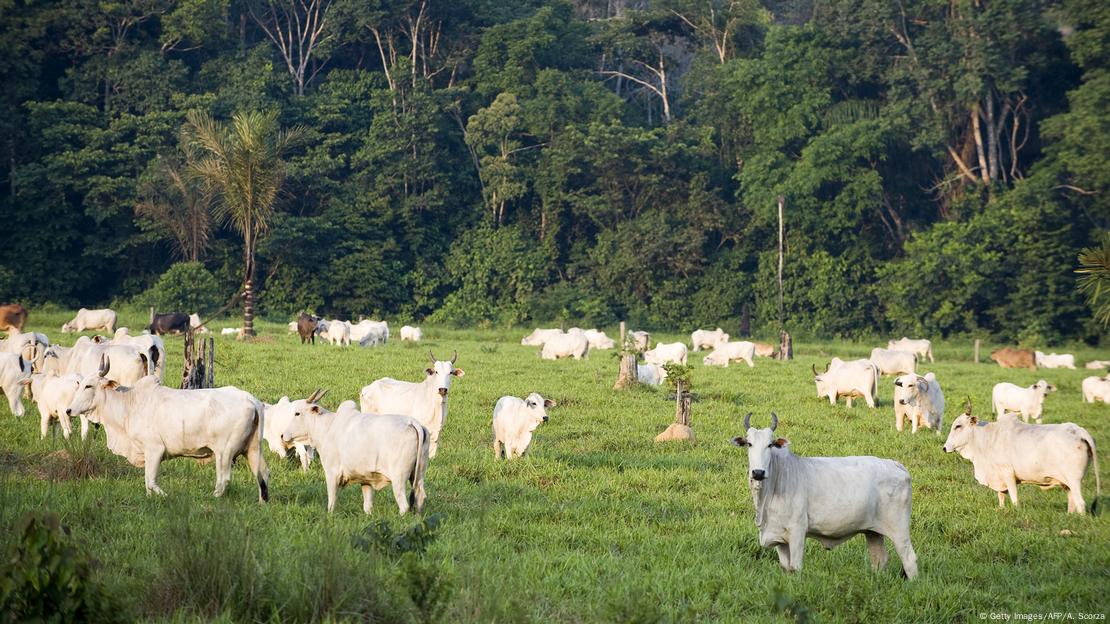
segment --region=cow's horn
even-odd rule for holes
[[[434,365],[437,360],[436,359],[433,353],[429,350],[429,356],[433,364]]]
[[[830,362],[826,364],[826,367],[824,372],[828,372],[829,369],[831,365],[831,360]]]
[[[456,349],[453,353],[453,357],[450,361],[453,366],[457,360],[458,355]]]
[[[753,413],[749,412],[744,418],[744,424],[743,422],[744,430],[747,431],[750,427],[750,419]]]
[[[816,369],[815,364],[811,364],[811,366],[814,376],[819,376],[819,374]]]
[[[317,394],[313,402],[313,403],[317,403],[327,394],[329,390],[321,388],[317,390]]]
[[[106,376],[110,369],[110,361],[106,354],[103,354],[102,356],[100,365],[98,371],[98,375],[102,377]]]
[[[318,400],[318,396],[322,389],[317,388],[304,400],[308,403],[313,403]]]
[[[778,419],[777,415],[773,412],[771,414],[771,422],[770,429],[773,431],[777,428],[778,424]]]

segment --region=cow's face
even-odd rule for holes
[[[1045,380],[1041,378],[1034,386],[1034,388],[1046,394],[1057,390],[1056,386],[1050,384]]]
[[[89,421],[97,423],[101,422],[100,416],[94,409],[97,402],[98,393],[113,391],[119,386],[117,382],[95,374],[84,376],[81,380],[70,404],[65,411],[67,416],[87,415]]]
[[[942,448],[947,453],[955,452],[959,451],[969,443],[973,431],[978,422],[978,418],[966,413],[959,416],[953,423],[948,437]]]
[[[745,437],[738,437],[731,440],[734,445],[747,448],[749,465],[749,483],[753,490],[761,487],[763,481],[771,476],[770,471],[770,464],[772,449],[782,448],[788,444],[787,440],[777,437],[774,433],[774,428],[768,428],[760,429],[749,427]]]
[[[899,404],[913,406],[917,405],[917,398],[920,393],[927,393],[929,389],[929,383],[922,377],[911,375],[906,375],[898,378],[895,382],[895,386],[903,388],[903,397],[898,400]]]
[[[323,414],[323,409],[315,403],[309,403],[303,399],[291,402],[292,415],[286,428],[281,435],[282,442],[286,444],[301,443],[310,443],[309,419]]]
[[[556,406],[556,402],[548,399],[545,399],[537,393],[531,393],[525,400],[525,407],[529,410],[533,417],[533,429],[542,422],[547,422],[549,419],[545,409]]]
[[[816,387],[816,396],[820,398],[828,396],[828,382],[822,374],[814,375],[814,379]]]
[[[76,330],[70,322],[65,322],[61,328],[62,333],[66,333],[75,332]]]
[[[451,361],[434,361],[433,366],[426,369],[426,375],[431,378],[434,378],[434,384],[440,396],[447,398],[450,389],[451,383],[453,377],[462,377],[466,373],[461,369],[455,368]]]

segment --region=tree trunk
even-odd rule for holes
[[[791,335],[784,330],[780,334],[780,345],[778,358],[783,361],[793,360],[792,341]]]
[[[977,104],[972,110],[971,113],[972,131],[976,149],[977,156],[980,168],[980,175],[981,179],[984,184],[990,184],[990,174],[980,128],[979,115],[979,108]]]
[[[690,413],[691,407],[691,397],[690,393],[686,391],[685,385],[680,381],[676,383],[676,410],[675,423],[689,427],[691,424]]]
[[[206,339],[202,338],[198,348],[192,327],[188,327],[184,335],[184,360],[183,375],[181,389],[198,389],[214,387],[214,339],[210,337]]]
[[[249,337],[255,335],[253,328],[254,306],[254,301],[253,278],[248,277],[244,285],[244,318],[243,337]]]
[[[636,359],[636,355],[629,353],[622,353],[620,363],[618,378],[613,389],[625,389],[639,384],[638,377]]]

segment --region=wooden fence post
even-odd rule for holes
[[[638,374],[635,354],[621,351],[620,360],[620,365],[618,377],[613,389],[624,389],[638,384]]]
[[[979,364],[980,360],[980,339],[975,339],[974,356],[974,362]]]
[[[625,349],[624,348],[626,337],[626,325],[625,321],[620,321],[620,341],[621,349]]]
[[[691,395],[686,390],[682,381],[676,382],[676,412],[675,423],[689,427],[691,426],[690,410],[691,408]]]

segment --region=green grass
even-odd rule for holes
[[[417,347],[395,340],[378,349],[303,346],[279,324],[262,324],[262,337],[248,344],[216,335],[216,382],[245,388],[269,403],[284,395],[303,397],[319,386],[331,389],[323,404],[332,409],[377,377],[417,379],[431,349],[442,359],[457,349],[466,376],[455,383],[440,450],[427,472],[428,513],[443,513],[443,523],[423,559],[352,548],[352,539],[383,518],[398,532],[413,525],[416,518],[399,518],[389,490],[377,495],[373,519],[362,515],[358,488],[341,489],[336,515],[326,515],[324,482],[318,463],[309,474],[271,455],[271,503],[262,508],[242,461],[223,500],[212,499],[214,468],[180,458],[164,463],[160,482],[168,499],[145,497],[142,472],[105,451],[101,431],[94,446],[104,468],[90,476],[45,468],[50,452],[65,448],[60,438],[39,441],[35,409],[20,421],[0,406],[0,526],[7,528],[26,510],[51,509],[101,564],[98,576],[135,616],[157,619],[307,620],[376,618],[383,621],[425,621],[442,612],[444,621],[509,622],[653,622],[789,620],[772,605],[789,602],[828,622],[978,621],[981,612],[1106,612],[1110,606],[1110,519],[1067,515],[1064,491],[1021,486],[1022,508],[998,510],[995,493],[975,483],[970,462],[941,451],[943,436],[894,432],[890,378],[883,378],[880,408],[831,406],[816,398],[809,365],[823,366],[831,356],[866,357],[872,344],[829,342],[796,344],[793,363],[757,360],[757,367],[705,368],[692,353],[696,445],[660,445],[651,440],[673,420],[674,407],[661,390],[612,391],[618,364],[611,352],[595,352],[588,361],[540,361],[536,348],[519,345],[520,332],[425,328],[426,341]],[[896,459],[908,467],[915,483],[912,535],[922,575],[910,584],[901,578],[895,553],[885,572],[871,573],[862,537],[829,552],[810,540],[801,573],[782,573],[773,550],[759,548],[745,472],[746,455],[728,443],[749,410],[761,424],[775,411],[795,453],[808,456],[865,454]],[[1076,422],[1110,446],[1110,406],[1082,404],[1079,387],[1088,370],[1013,371],[971,362],[971,345],[941,343],[934,348],[939,362],[922,368],[936,372],[948,399],[947,427],[969,394],[981,416],[988,416],[991,386],[1001,380],[1030,384],[1043,376],[1060,389],[1046,400],[1045,422]],[[507,463],[493,459],[490,429],[491,408],[501,395],[534,392],[558,401],[525,458]],[[65,313],[32,313],[32,328],[68,344],[75,338],[58,332]],[[166,382],[179,383],[182,340],[170,337]],[[1095,496],[1092,474],[1083,487],[1089,505]],[[1106,355],[1079,348],[1080,362]],[[122,320],[141,328],[143,316]],[[1110,477],[1105,450],[1101,476]]]

